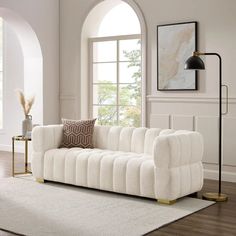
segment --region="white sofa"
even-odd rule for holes
[[[203,169],[201,160],[203,155],[203,143],[202,136],[197,132],[185,131],[181,130],[177,131],[165,129],[130,128],[99,126],[95,126],[94,135],[94,149],[68,148],[58,148],[61,142],[63,134],[63,125],[51,125],[49,126],[41,126],[33,128],[32,137],[33,148],[32,157],[32,173],[38,182],[42,182],[45,180],[54,181],[92,188],[139,196],[156,199],[161,202],[166,203],[171,203],[179,198],[196,192],[202,189],[203,182]]]

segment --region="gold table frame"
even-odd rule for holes
[[[28,138],[20,135],[18,136],[13,136],[12,139],[12,176],[14,177],[16,175],[27,174],[31,174],[32,172],[28,170],[28,142],[31,141],[31,138]],[[25,142],[25,170],[26,171],[22,172],[15,173],[15,141],[21,141]]]

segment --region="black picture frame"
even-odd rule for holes
[[[187,22],[184,22],[168,24],[157,25],[157,90],[160,91],[194,91],[198,90],[198,71],[184,71],[184,66],[185,60],[192,55],[192,52],[184,53],[189,55],[182,56],[181,61],[177,62],[174,60],[167,60],[169,65],[164,65],[171,69],[171,64],[179,64],[179,68],[178,73],[182,72],[182,76],[186,76],[180,81],[185,81],[187,76],[192,77],[186,82],[190,82],[194,83],[189,87],[186,83],[186,88],[184,85],[172,86],[176,81],[173,79],[167,80],[168,76],[160,76],[164,69],[160,65],[163,58],[165,58],[164,52],[166,51],[167,45],[162,45],[166,43],[164,38],[160,38],[163,36],[163,32],[167,32],[168,35],[168,30],[173,32],[173,27],[180,30],[186,24],[186,31],[188,27],[193,27],[194,32],[193,33],[193,39],[186,46],[193,51],[197,51],[198,45],[198,39],[197,41],[198,33],[198,25],[197,21],[191,21]],[[170,32],[170,36],[175,34],[172,32]],[[175,38],[173,38],[173,42],[176,43]],[[178,74],[175,76],[178,78]],[[172,50],[175,51],[174,47]],[[180,51],[182,50],[178,49],[180,53]],[[168,54],[166,56],[168,59]],[[172,85],[167,85],[172,83]],[[159,54],[162,53],[162,55]]]

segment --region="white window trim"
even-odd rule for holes
[[[88,66],[89,72],[89,102],[89,117],[92,118],[93,114],[93,63],[92,59],[93,57],[93,48],[92,46],[94,42],[115,41],[123,40],[136,39],[140,39],[141,41],[141,126],[144,127],[146,126],[146,79],[144,61],[143,42],[143,38],[141,34],[133,34],[131,35],[123,35],[115,36],[99,37],[89,38],[88,41],[88,49],[89,53],[88,60],[89,68]],[[119,46],[117,43],[117,58],[116,62],[119,61]],[[117,68],[117,74],[117,78],[119,78],[119,68]],[[117,99],[117,105],[119,98],[119,94],[117,93],[118,94]],[[117,67],[118,67],[119,62],[118,64],[117,62]],[[118,113],[117,116],[119,116]],[[108,63],[110,62],[105,62]]]

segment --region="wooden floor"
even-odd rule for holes
[[[217,203],[209,207],[189,216],[179,220],[173,223],[163,227],[148,234],[148,236],[172,236],[176,235],[183,236],[203,236],[207,235],[216,236],[236,236],[236,183],[223,182],[223,192],[229,194],[229,201],[222,203]],[[11,177],[11,154],[7,152],[0,152],[0,178],[5,177]],[[201,197],[202,192],[217,191],[217,181],[206,180],[204,184],[203,191],[198,194],[198,197]],[[16,158],[17,160],[16,167],[18,171],[23,171],[23,156],[19,154]],[[0,236],[5,236],[16,235],[11,233],[0,230]]]

